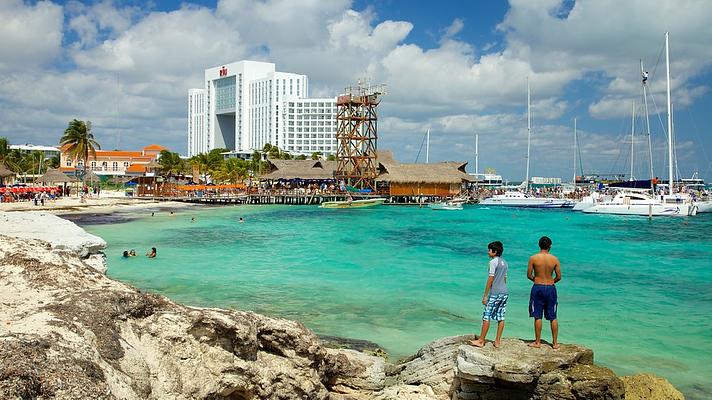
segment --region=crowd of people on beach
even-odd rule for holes
[[[548,236],[542,236],[538,243],[540,251],[530,257],[527,270],[527,278],[534,283],[530,291],[529,314],[534,320],[535,341],[528,343],[530,347],[541,348],[542,317],[550,321],[552,337],[551,348],[559,349],[558,336],[558,323],[557,316],[558,298],[555,284],[562,279],[560,264],[558,258],[550,253],[552,242]],[[506,307],[509,296],[507,285],[508,264],[502,257],[504,249],[502,242],[495,241],[488,244],[487,252],[490,259],[488,271],[488,277],[485,287],[482,302],[484,309],[480,334],[477,339],[469,341],[471,345],[484,348],[491,321],[497,321],[497,333],[493,344],[495,348],[499,348],[501,344],[501,339],[505,324]]]

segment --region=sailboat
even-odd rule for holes
[[[527,79],[527,129],[528,133],[527,150],[526,179],[524,183],[524,192],[516,191],[508,191],[503,194],[495,195],[485,199],[480,202],[481,205],[492,206],[521,207],[530,208],[570,208],[574,205],[573,201],[550,197],[537,197],[529,194],[529,171],[530,155],[531,133],[531,113],[530,90],[529,79]]]
[[[605,202],[582,211],[586,213],[617,214],[622,215],[663,216],[687,216],[696,215],[697,208],[687,193],[674,193],[673,163],[673,135],[672,126],[669,51],[669,33],[666,32],[665,37],[667,97],[668,164],[669,180],[668,194],[655,197],[654,193],[649,194],[645,191],[629,189],[618,192],[611,201]],[[648,75],[644,75],[644,85]]]

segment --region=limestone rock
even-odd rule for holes
[[[385,361],[382,357],[371,356],[354,350],[344,349],[327,349],[327,362],[329,366],[328,379],[328,385],[331,391],[344,394],[355,394],[358,392],[373,392],[383,389],[385,385]]]
[[[83,259],[90,254],[95,254],[105,249],[107,245],[105,241],[97,236],[88,233],[75,224],[52,214],[41,212],[2,212],[0,216],[3,226],[2,234],[8,236],[29,239],[38,239],[48,242],[56,249],[65,249],[73,251]]]
[[[638,374],[631,376],[623,376],[621,378],[625,385],[625,400],[684,400],[683,394],[676,389],[666,380],[651,374]]]

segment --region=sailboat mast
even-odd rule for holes
[[[633,176],[634,164],[634,142],[635,120],[635,101],[633,101],[632,106],[632,118],[631,139],[631,158],[630,173],[629,180],[634,180]]]
[[[574,118],[574,132],[573,161],[573,180],[574,188],[576,185],[576,172],[577,140],[577,120],[578,119]]]
[[[529,79],[527,76],[527,126],[528,136],[527,145],[526,168],[525,192],[529,192],[529,178],[530,156],[531,132],[531,127],[530,92],[530,86]]]
[[[644,80],[642,84],[643,93],[644,107],[646,126],[646,131],[648,140],[649,160],[649,164],[650,178],[651,180],[655,178],[653,166],[652,153],[652,144],[650,126],[647,97],[647,90],[646,81]],[[640,59],[641,76],[645,76],[645,73],[642,61]]]
[[[426,164],[429,163],[429,147],[430,137],[430,133],[429,128],[426,133]]]
[[[478,134],[476,134],[475,137],[475,165],[476,171],[475,170],[476,177],[479,173],[479,160],[478,141]]]
[[[673,153],[672,130],[671,100],[670,76],[669,53],[669,32],[666,32],[665,37],[666,63],[667,97],[667,110],[668,144],[668,154],[669,190],[669,194],[672,194],[674,189],[673,164]]]

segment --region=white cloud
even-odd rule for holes
[[[25,6],[21,0],[3,0],[0,4],[0,53],[0,71],[36,70],[57,58],[61,52],[62,29],[63,19],[62,8],[50,2],[40,2],[32,6]]]

